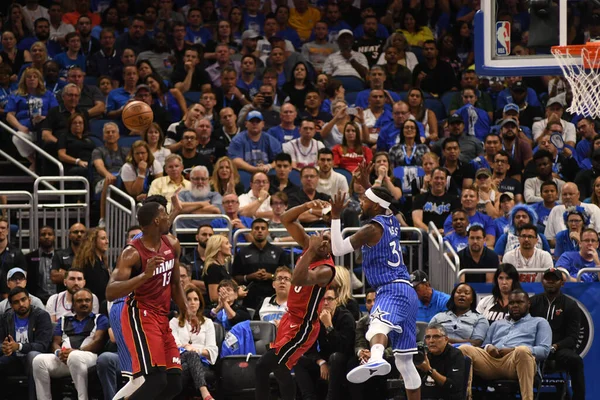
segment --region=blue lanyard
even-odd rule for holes
[[[516,143],[513,143],[511,155],[512,159],[516,158],[515,157],[515,151]],[[506,152],[506,149],[503,143],[502,147],[504,151],[505,150]]]
[[[416,151],[416,142],[412,147],[412,152],[410,158],[407,154],[406,147],[405,145],[402,145],[406,165],[412,165],[412,161],[415,155]]]

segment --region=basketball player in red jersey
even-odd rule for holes
[[[171,399],[181,392],[181,366],[178,349],[170,330],[168,318],[171,296],[177,304],[181,312],[187,314],[187,304],[180,282],[179,264],[180,248],[179,241],[171,236],[167,235],[169,228],[169,219],[164,207],[157,202],[150,202],[143,205],[137,213],[138,220],[142,228],[143,236],[132,241],[123,251],[107,287],[106,296],[109,301],[128,295],[121,318],[123,336],[132,359],[132,372],[134,377],[144,376],[144,383],[128,398],[132,400],[141,399]],[[197,328],[199,322],[192,316],[191,324]]]
[[[274,372],[280,388],[280,398],[284,400],[294,400],[296,386],[290,372],[299,359],[315,342],[319,334],[320,325],[319,320],[319,314],[322,309],[322,299],[335,274],[334,262],[331,256],[330,233],[326,231],[323,235],[308,236],[297,220],[301,214],[310,210],[316,211],[328,207],[330,203],[315,200],[293,208],[281,215],[281,221],[293,239],[305,250],[294,268],[287,304],[288,311],[284,315],[280,321],[275,342],[271,344],[271,349],[261,357],[257,364],[256,373],[256,386],[255,399],[260,400],[269,399],[269,372]]]

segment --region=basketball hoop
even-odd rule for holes
[[[572,113],[595,118],[600,118],[600,92],[598,89],[600,82],[600,41],[595,42],[589,42],[584,45],[556,46],[552,46],[552,52],[565,77],[571,86],[573,97],[571,105],[567,110]]]

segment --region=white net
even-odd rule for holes
[[[589,46],[557,46],[552,48],[552,52],[563,72],[571,87],[573,96],[571,105],[567,110],[574,114],[578,114],[595,118],[600,118],[600,92],[597,87],[600,87],[600,46],[597,44]]]

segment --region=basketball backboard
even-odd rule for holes
[[[582,44],[589,41],[590,34],[596,34],[595,29],[600,30],[600,13],[600,9],[590,0],[481,0],[481,10],[475,16],[474,24],[475,30],[475,66],[478,74],[484,76],[525,76],[562,75],[562,71],[551,52],[551,46],[573,44]],[[580,58],[576,57],[571,62],[580,63]]]

